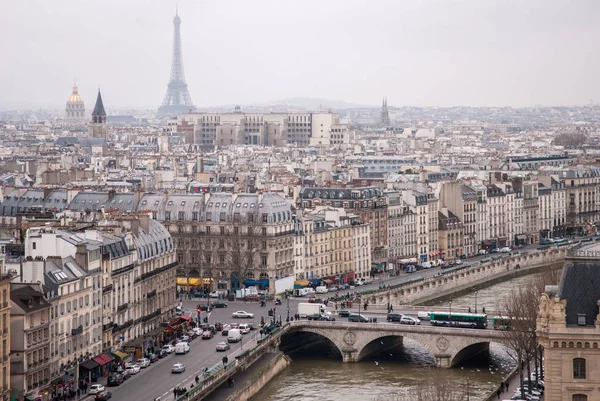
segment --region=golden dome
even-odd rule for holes
[[[72,94],[69,97],[67,101],[67,104],[82,104],[84,103],[82,98],[80,97],[78,93],[78,89],[76,85],[74,85]]]

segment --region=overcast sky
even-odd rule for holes
[[[163,99],[170,74],[174,8],[179,4],[186,80],[194,103],[199,106],[258,103],[294,97],[315,97],[378,105],[385,94],[390,105],[444,106],[457,105],[484,106],[576,105],[600,100],[600,0],[431,1],[401,0],[92,0],[20,0],[4,2],[0,10],[0,108],[64,106],[75,78],[88,110],[93,107],[97,89],[100,85],[106,107],[158,107]]]

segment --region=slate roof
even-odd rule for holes
[[[29,286],[24,286],[13,289],[12,288],[10,294],[11,300],[18,307],[26,313],[34,312],[48,308],[51,306],[45,299],[42,293]],[[11,315],[16,314],[20,314],[14,307],[11,311]]]
[[[100,91],[99,89],[95,106],[93,110],[92,115],[99,115],[106,116],[106,113],[104,107]]]

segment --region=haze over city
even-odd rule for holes
[[[380,105],[382,95],[387,95],[389,105],[490,106],[573,105],[589,103],[600,90],[598,74],[600,59],[596,47],[600,39],[597,17],[600,13],[600,7],[597,1],[460,2],[436,1],[415,2],[334,0],[320,1],[125,1],[112,0],[89,2],[63,0],[14,2],[0,13],[0,51],[3,60],[0,64],[0,108],[5,109],[24,107],[61,107],[75,78],[83,98],[91,101],[100,85],[104,98],[114,107],[158,108],[164,95],[171,66],[173,19],[177,6],[182,20],[181,27],[185,73],[192,100],[198,106],[263,103],[294,97],[316,97],[358,104]]]

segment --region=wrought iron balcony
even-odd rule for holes
[[[80,326],[71,330],[71,334],[72,336],[79,335],[83,333],[83,326]]]
[[[123,304],[119,306],[118,306],[117,310],[118,312],[122,312],[128,309],[129,305],[130,304],[127,303]]]
[[[156,289],[155,289],[151,291],[147,293],[147,294],[146,298],[149,299],[155,297],[156,297],[157,293]]]

